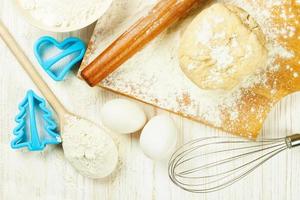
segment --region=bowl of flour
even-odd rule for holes
[[[113,0],[52,0],[14,0],[17,8],[28,21],[28,22],[37,27],[44,30],[55,32],[68,32],[78,30],[83,28],[91,24],[101,17],[108,9],[111,5]]]

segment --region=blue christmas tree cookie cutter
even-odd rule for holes
[[[71,69],[79,62],[83,59],[86,49],[84,42],[78,38],[70,37],[61,42],[59,42],[55,39],[49,36],[43,36],[37,40],[34,46],[34,53],[40,65],[51,78],[56,81],[62,81]],[[43,55],[52,47],[56,47],[60,52],[56,55],[45,60]],[[61,60],[72,55],[74,56],[70,61],[66,63],[61,66],[57,66]],[[60,69],[53,69],[58,68]]]
[[[46,104],[45,100],[38,96],[31,90],[29,90],[26,96],[23,100],[19,105],[19,113],[16,117],[15,120],[18,124],[12,133],[16,136],[11,142],[11,147],[14,149],[18,149],[27,147],[31,151],[40,151],[44,149],[48,144],[57,144],[61,143],[60,135],[56,132],[57,126],[56,122],[52,118],[52,114],[50,110],[46,108]],[[40,120],[37,115],[37,114],[39,111],[41,114]],[[38,124],[38,122],[42,122],[44,124]],[[43,137],[41,131],[45,133]]]

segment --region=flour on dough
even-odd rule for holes
[[[237,7],[216,3],[201,12],[192,22],[187,28],[181,39],[179,53],[180,64],[182,69],[186,76],[202,89],[215,90],[219,89],[224,90],[231,90],[237,86],[241,81],[250,75],[252,75],[259,69],[267,65],[267,50],[265,47],[265,41],[264,36],[260,28],[250,15],[243,10]]]

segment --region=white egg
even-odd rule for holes
[[[102,122],[104,126],[117,133],[126,134],[133,133],[141,129],[145,124],[147,120],[146,116],[142,108],[137,104],[128,100],[122,99],[116,99],[108,102],[103,106],[100,113]]]
[[[156,160],[162,160],[170,156],[174,149],[177,143],[177,139],[178,131],[175,125],[173,120],[169,117],[164,115],[158,115],[150,120],[146,125],[142,131],[140,138],[140,144],[141,148],[145,154],[146,155],[150,158]]]

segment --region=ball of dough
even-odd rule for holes
[[[201,12],[191,23],[187,28],[182,37],[180,42],[179,53],[179,58],[181,67],[186,76],[190,79],[202,89],[215,90],[219,89],[226,90],[231,90],[239,84],[244,79],[248,76],[255,73],[259,69],[266,66],[267,60],[267,50],[265,47],[265,40],[264,35],[258,25],[248,13],[241,9],[230,5],[225,5],[220,3],[216,3]]]

